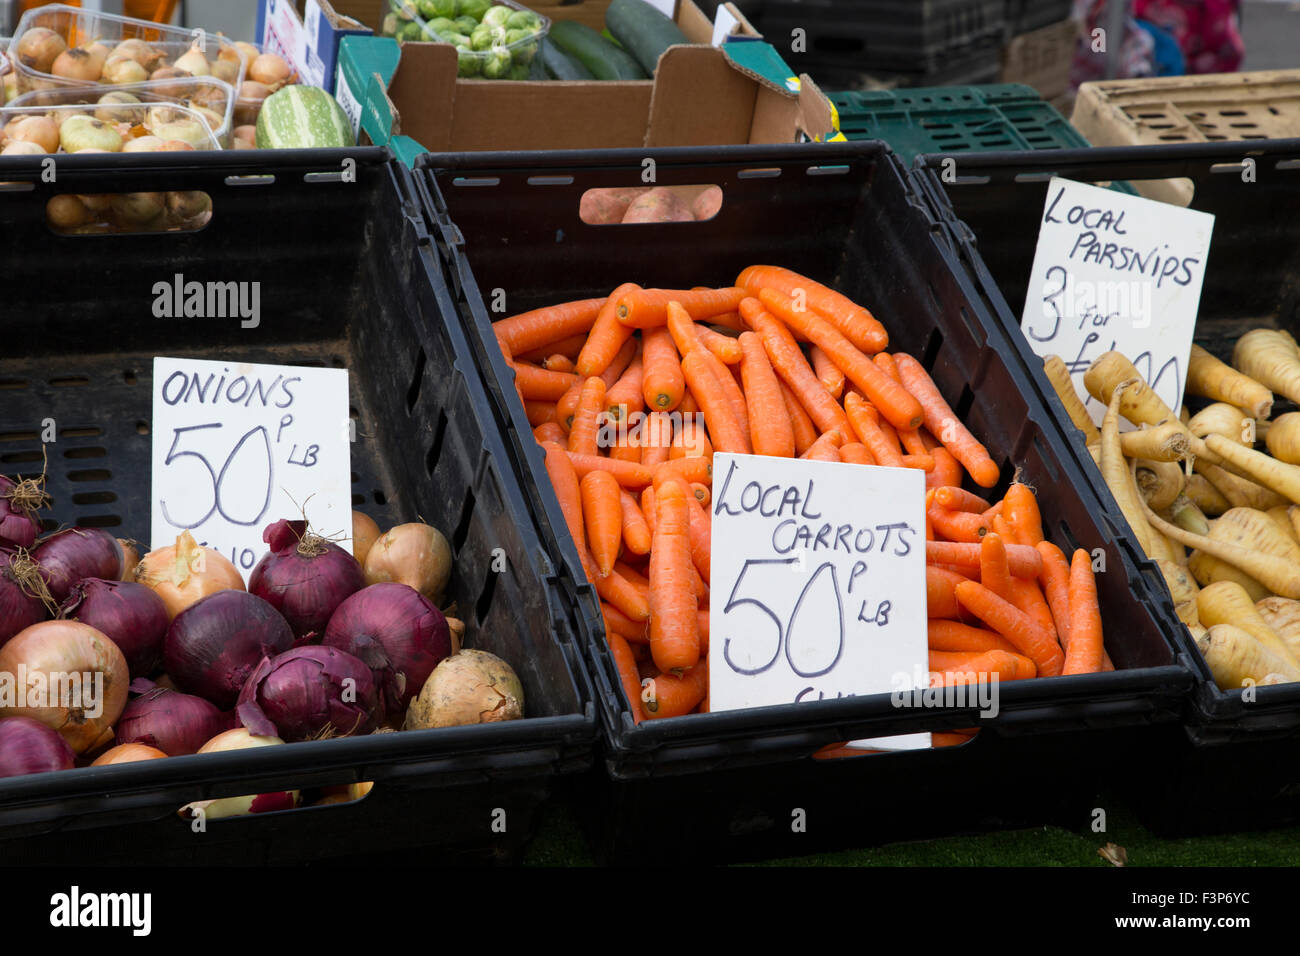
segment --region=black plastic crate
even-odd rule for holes
[[[1083,827],[1096,790],[1119,762],[1146,757],[1177,725],[1191,677],[1166,637],[1173,611],[1152,601],[1152,578],[1134,565],[1122,531],[1101,508],[1028,381],[949,252],[942,230],[915,193],[900,162],[882,143],[569,153],[435,155],[420,158],[416,173],[437,228],[446,271],[547,542],[564,564],[599,693],[610,783],[584,819],[603,826],[596,843],[602,858],[632,858],[673,835],[674,850],[729,857],[797,854],[813,848],[1051,820]],[[730,283],[746,264],[780,263],[825,282],[872,308],[894,337],[894,346],[918,357],[1003,467],[1003,488],[1017,465],[1037,488],[1050,535],[1060,546],[1104,549],[1108,572],[1099,576],[1111,655],[1119,672],[1004,685],[997,720],[976,720],[969,709],[900,712],[885,695],[648,721],[635,727],[604,641],[598,601],[586,580],[491,326],[484,297],[504,293],[509,313],[607,292],[620,281],[667,287]],[[579,198],[586,189],[639,183],[648,158],[661,185],[718,183],[724,196],[721,212],[709,222],[618,227],[588,226],[578,218]],[[810,756],[828,743],[913,731],[976,725],[984,730],[961,748],[822,761]],[[819,829],[791,833],[792,809],[814,807]],[[961,771],[980,779],[957,806],[950,800]]]
[[[1051,175],[1086,182],[1187,177],[1194,186],[1190,207],[1216,216],[1195,339],[1226,362],[1237,338],[1251,328],[1266,326],[1300,332],[1300,222],[1281,212],[1300,201],[1300,140],[1242,144],[1198,144],[1030,153],[988,153],[961,158],[955,183],[942,182],[940,157],[918,157],[915,177],[948,224],[955,250],[981,287],[988,308],[1011,337],[1039,392],[1044,394],[1090,479],[1100,487],[1099,473],[1019,331],[1019,306],[1023,303],[1036,245],[1038,223]],[[1136,791],[1150,826],[1170,833],[1255,828],[1300,820],[1300,684],[1260,687],[1252,704],[1218,689],[1184,627],[1177,627],[1177,641],[1198,679],[1191,713],[1172,773],[1152,774]],[[1243,159],[1253,161],[1255,181],[1243,181]]]
[[[939,73],[951,67],[955,59],[969,59],[968,53],[978,48],[985,56],[991,52],[995,67],[1005,30],[1004,0],[835,0],[768,0],[756,25],[798,72],[807,72],[819,78],[819,69],[850,68],[869,73]],[[796,35],[802,41],[798,50],[794,45]]]
[[[0,858],[23,863],[234,863],[301,862],[423,848],[421,856],[500,861],[516,859],[559,775],[590,768],[596,731],[592,696],[554,568],[540,544],[465,338],[440,277],[430,271],[429,236],[411,196],[410,175],[381,149],[208,154],[204,156],[60,157],[55,184],[43,181],[39,162],[0,159],[0,181],[30,185],[0,192],[0,318],[9,345],[0,359],[0,470],[41,471],[40,422],[53,417],[60,433],[47,448],[54,516],[144,538],[148,536],[152,356],[160,354],[344,367],[350,370],[354,504],[384,526],[421,518],[446,530],[456,559],[448,593],[467,625],[466,644],[495,652],[513,663],[525,687],[528,718],[508,723],[322,741],[228,754],[193,756],[0,780]],[[201,232],[126,236],[56,236],[45,226],[44,203],[53,193],[202,188],[212,196],[215,215]],[[189,279],[261,282],[262,322],[251,330],[232,319],[156,319],[151,310],[153,284],[181,272]],[[359,802],[208,822],[207,833],[194,833],[176,810],[188,801],[269,790],[305,789],[372,780],[375,788]]]
[[[1072,0],[1006,0],[1005,19],[1008,36],[1013,36],[1045,27],[1062,21],[1070,17],[1072,12]]]

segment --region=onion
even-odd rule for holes
[[[87,752],[111,738],[112,726],[125,706],[129,681],[126,660],[114,643],[96,629],[80,622],[55,620],[38,623],[25,629],[0,648],[0,716],[29,716],[59,732],[77,754]]]
[[[276,90],[288,82],[292,73],[290,66],[283,58],[273,53],[262,53],[252,60],[247,69],[247,74],[250,80],[263,84],[272,90]]]
[[[0,547],[32,547],[40,530],[38,509],[49,506],[50,500],[44,489],[44,475],[36,479],[27,479],[17,482],[0,475]]]
[[[205,597],[176,616],[167,632],[163,648],[165,670],[180,689],[201,696],[223,709],[230,709],[235,705],[244,682],[265,657],[272,657],[290,649],[294,643],[293,633],[286,621],[265,600],[242,591],[226,590]]]
[[[233,86],[239,78],[240,63],[222,58],[209,64],[211,76]]]
[[[368,734],[378,725],[379,699],[369,668],[354,656],[332,647],[307,646],[297,648],[263,661],[247,681],[240,693],[236,713],[242,724],[255,734],[279,736],[289,742]]]
[[[39,73],[50,73],[54,62],[67,48],[67,44],[63,37],[54,31],[47,28],[38,27],[24,31],[15,48],[18,61]]]
[[[154,590],[163,601],[172,620],[182,611],[204,597],[223,590],[245,590],[243,579],[234,565],[215,550],[199,546],[187,530],[177,537],[175,544],[151,551],[141,558],[135,572],[135,579]]]
[[[163,53],[151,46],[144,40],[137,38],[130,38],[120,41],[113,49],[109,58],[116,58],[129,59],[140,64],[147,70],[153,70],[157,64],[163,57]]]
[[[169,625],[166,609],[161,599],[150,589],[139,583],[100,579],[91,577],[78,582],[60,608],[57,618],[78,621],[96,628],[116,644],[125,657],[132,677],[147,676],[157,668],[161,660],[162,644]]]
[[[111,534],[100,529],[74,527],[51,535],[41,540],[33,551],[32,556],[39,566],[54,601],[60,603],[66,600],[75,584],[85,578],[94,577],[117,581],[121,576],[124,556],[121,546]]]
[[[41,146],[46,153],[54,153],[59,147],[59,134],[58,127],[49,117],[42,115],[32,115],[23,118],[16,125],[10,136],[12,141],[21,141],[34,142]]]
[[[195,815],[201,812],[206,819],[212,819],[254,813],[293,809],[299,798],[299,792],[295,790],[263,794],[222,798],[194,802],[182,808],[182,814]],[[279,745],[283,745],[285,741],[273,736],[256,736],[244,728],[236,728],[220,734],[210,740],[200,748],[199,753],[212,753]]]
[[[168,66],[155,69],[150,76],[150,81],[177,80],[182,81],[154,88],[156,92],[166,96],[179,98],[187,92],[192,85],[188,81],[193,78],[185,71]]]
[[[127,57],[114,55],[105,62],[101,77],[101,81],[108,84],[115,85],[144,82],[149,78],[149,72],[141,63],[134,59]]]
[[[58,229],[69,229],[86,224],[90,219],[89,211],[77,196],[73,194],[62,194],[53,197],[46,203],[46,217],[50,225]]]
[[[140,560],[140,556],[145,552],[139,542],[132,539],[117,538],[117,540],[123,551],[123,569],[119,580],[135,582],[134,571]]]
[[[364,566],[366,584],[393,582],[407,584],[437,603],[441,601],[451,570],[452,554],[446,538],[436,529],[422,523],[408,523],[391,529],[379,538],[368,552]]]
[[[38,721],[25,717],[10,717],[0,719],[0,778],[52,771],[71,769],[75,763],[75,754],[64,739],[57,733]]]
[[[442,612],[428,599],[407,585],[395,583],[382,583],[362,589],[341,604],[326,628],[323,644],[346,651],[369,667],[379,688],[387,715],[401,714],[435,668],[452,651],[448,626]]]
[[[236,50],[243,55],[248,62],[252,62],[261,52],[256,45],[243,41],[235,41],[233,45]],[[228,48],[224,47],[219,55],[226,56]]]
[[[211,69],[206,55],[202,51],[192,48],[175,60],[172,65],[176,69],[181,70],[193,76],[207,76],[211,74]]]
[[[98,766],[166,758],[167,754],[153,747],[137,743],[129,743],[115,746],[102,754],[92,762],[91,766]]]
[[[307,530],[306,521],[279,520],[264,529],[263,540],[272,548],[254,568],[248,582],[248,592],[263,598],[285,617],[299,643],[317,643],[338,606],[364,585],[361,567],[353,557],[337,545]]]
[[[115,740],[117,744],[141,743],[157,749],[169,756],[193,754],[205,743],[228,726],[229,718],[209,702],[199,697],[160,686],[154,686],[127,704],[117,722]]]
[[[523,687],[513,669],[499,657],[480,650],[464,650],[442,662],[435,670],[408,709],[404,729],[422,729],[504,721],[522,718],[524,709]]]
[[[22,549],[15,553],[0,552],[0,648],[15,635],[29,627],[46,619],[47,607],[41,596],[47,592],[36,565]]]
[[[99,81],[106,58],[95,51],[79,48],[69,48],[60,53],[51,66],[50,72],[55,76],[84,83],[93,83]]]
[[[368,516],[360,512],[352,511],[353,521],[352,552],[357,561],[364,566],[366,558],[374,543],[380,536],[381,532],[376,522]]]
[[[15,141],[7,144],[0,151],[0,155],[46,155],[45,151],[38,143],[23,141]]]

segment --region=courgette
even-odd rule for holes
[[[660,56],[670,46],[691,42],[671,19],[643,0],[612,0],[606,12],[605,19],[606,27],[626,51],[631,54],[647,73],[653,75]]]
[[[641,80],[650,77],[632,56],[607,41],[591,28],[574,21],[555,21],[550,28],[549,38],[560,50],[581,63],[599,80]]]
[[[540,59],[548,77],[555,80],[570,81],[593,80],[595,76],[582,63],[566,54],[548,38],[543,39],[540,50]]]

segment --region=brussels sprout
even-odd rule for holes
[[[454,19],[458,15],[457,0],[417,0],[418,8],[422,17],[428,20],[438,18]]]
[[[396,13],[390,13],[385,16],[381,26],[381,35],[391,37],[395,35],[398,29],[399,18]]]
[[[458,77],[472,77],[480,75],[483,63],[483,56],[465,47],[458,47]]]
[[[444,17],[439,17],[428,20],[426,23],[427,28],[440,36],[444,36],[450,33],[458,33],[460,31],[455,21]]]
[[[511,54],[516,63],[525,65],[529,64],[537,53],[538,45],[534,38],[535,34],[529,31],[521,30],[512,30],[507,32],[507,42],[511,47]],[[518,46],[512,45],[519,42]]]
[[[511,14],[515,12],[513,8],[501,5],[491,7],[483,16],[482,23],[489,26],[498,27],[504,27]]]
[[[470,44],[473,49],[477,51],[485,51],[494,45],[495,41],[491,27],[481,26],[471,33]]]
[[[530,69],[529,65],[521,63],[516,59],[509,72],[507,78],[511,80],[525,80],[529,79]]]
[[[457,32],[461,33],[467,36],[472,34],[474,30],[479,26],[478,21],[472,17],[461,14],[453,21],[456,25]]]
[[[482,20],[484,15],[492,5],[490,0],[460,0],[458,7],[459,15],[466,16],[472,18],[476,23]]]
[[[535,33],[541,26],[540,18],[533,12],[526,10],[520,10],[512,13],[508,16],[505,26],[510,30],[527,30]]]
[[[512,65],[512,58],[510,53],[504,46],[493,46],[483,61],[482,73],[485,78],[492,79],[499,79],[507,76]]]
[[[442,37],[443,42],[454,45],[459,48],[464,48],[468,50],[472,50],[470,43],[469,38],[457,32],[452,32]]]
[[[399,31],[398,39],[405,41],[416,42],[428,39],[425,35],[423,27],[419,22],[412,21],[404,24]]]
[[[418,14],[415,4],[409,0],[393,0],[392,6],[394,11],[400,19],[408,21],[413,20]]]

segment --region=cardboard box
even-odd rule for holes
[[[362,140],[388,145],[408,164],[421,152],[642,147],[794,142],[802,133],[816,140],[834,134],[825,100],[809,77],[795,78],[783,60],[728,3],[736,32],[720,48],[712,46],[713,25],[691,0],[680,0],[675,19],[692,44],[672,47],[661,56],[654,80],[565,82],[458,79],[456,50],[448,44],[398,43],[388,38],[345,38],[341,47],[337,86],[343,109],[358,117]],[[535,8],[561,20],[572,7],[588,17],[597,8],[602,18],[608,0],[584,0],[583,4]]]
[[[1046,101],[1059,97],[1069,89],[1071,68],[1079,33],[1079,25],[1075,20],[1067,20],[1019,35],[1009,41],[1003,51],[1000,82],[1020,83],[1033,87]]]
[[[371,35],[373,31],[370,26],[338,10],[327,0],[259,0],[256,39],[266,50],[282,55],[298,73],[304,82],[333,92],[338,63],[339,44],[343,37]],[[371,0],[365,3],[339,2],[339,8],[373,8],[376,13],[386,0]]]

